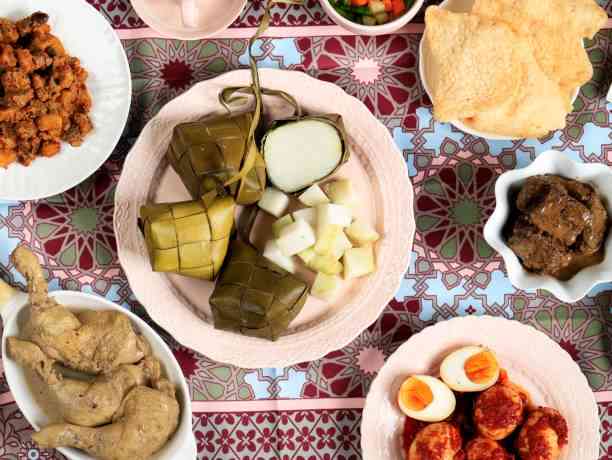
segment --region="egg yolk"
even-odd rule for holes
[[[467,376],[473,383],[485,383],[494,378],[498,370],[498,364],[494,355],[489,351],[483,351],[472,356],[465,362],[464,369]]]
[[[410,377],[401,385],[400,394],[401,403],[407,408],[414,411],[420,411],[426,408],[433,400],[433,394],[430,388],[427,384],[415,377]]]

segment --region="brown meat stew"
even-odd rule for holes
[[[608,230],[608,213],[599,195],[591,185],[554,175],[540,175],[528,178],[516,196],[511,197],[512,211],[504,231],[509,246],[516,254],[525,268],[531,272],[547,274],[561,280],[568,280],[582,269],[600,263],[604,256],[604,243]]]

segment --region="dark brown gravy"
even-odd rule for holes
[[[553,175],[530,176],[518,192],[510,197],[512,210],[504,230],[508,244],[528,271],[550,275],[560,280],[565,281],[570,279],[583,269],[601,263],[604,258],[604,244],[607,237],[609,224],[608,213],[599,194],[591,185]]]

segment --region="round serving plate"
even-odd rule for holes
[[[49,14],[52,33],[60,39],[70,55],[79,58],[83,66],[89,73],[87,85],[91,93],[93,104],[90,114],[95,130],[87,136],[83,144],[77,148],[63,142],[61,152],[50,158],[39,157],[27,167],[14,163],[6,169],[0,168],[0,199],[10,201],[39,199],[58,194],[77,185],[96,171],[111,155],[123,131],[129,113],[132,86],[129,66],[122,44],[109,23],[93,7],[83,0],[1,0],[0,5],[0,17],[16,20],[38,11]]]
[[[209,37],[228,28],[238,17],[247,3],[247,0],[185,0],[185,13],[191,15],[183,20],[183,11],[182,0],[131,0],[131,4],[139,16],[145,23],[165,37],[187,40],[196,40]]]
[[[420,77],[423,87],[429,98],[433,101],[428,78],[434,71],[429,64],[430,63],[428,47],[424,46],[425,40],[422,36],[419,46],[419,71]],[[499,135],[494,133],[490,133],[474,129],[459,120],[452,120],[450,123],[457,128],[466,133],[474,136],[492,140],[518,140],[523,138],[513,136]],[[475,0],[445,0],[437,6],[456,13],[467,13],[471,12]],[[580,88],[576,88],[575,92],[572,95],[572,104],[579,95]]]
[[[597,404],[593,393],[580,369],[565,350],[543,333],[530,326],[512,320],[487,316],[477,317],[460,317],[438,323],[413,336],[389,358],[375,379],[369,391],[364,409],[361,429],[363,458],[367,460],[373,459],[404,460],[401,440],[404,418],[396,402],[397,392],[403,380],[410,375],[417,374],[437,375],[441,361],[450,352],[462,346],[477,344],[491,348],[497,354],[501,367],[507,370],[510,380],[525,388],[530,394],[534,403],[555,408],[566,418],[569,428],[569,445],[563,449],[560,460],[597,460],[599,451],[599,420]]]
[[[174,127],[181,122],[196,120],[206,115],[224,113],[218,101],[218,94],[225,87],[250,85],[250,71],[238,70],[198,84],[186,93],[167,104],[145,128],[127,158],[115,195],[115,227],[119,259],[135,294],[152,318],[183,344],[216,360],[244,367],[283,367],[301,362],[314,360],[347,344],[376,319],[397,290],[408,265],[414,236],[413,192],[404,160],[387,130],[362,103],[335,85],[317,80],[303,73],[270,69],[261,69],[262,86],[291,93],[309,114],[341,113],[348,133],[351,158],[335,176],[350,178],[359,194],[356,213],[371,221],[383,238],[376,244],[377,272],[367,277],[345,283],[336,303],[325,303],[311,296],[286,333],[275,342],[217,330],[213,326],[208,300],[215,283],[152,272],[144,241],[137,224],[140,206],[148,202],[172,202],[190,199],[189,194],[164,158]],[[290,115],[288,107],[280,99],[264,97],[266,112],[272,119]],[[258,222],[253,233],[253,242],[258,245],[256,235],[264,222]]]

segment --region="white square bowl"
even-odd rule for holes
[[[571,280],[561,281],[549,275],[536,274],[526,270],[514,252],[506,243],[503,233],[503,229],[508,219],[511,207],[509,201],[512,191],[518,191],[528,177],[537,175],[552,174],[592,184],[601,196],[609,215],[612,216],[612,168],[603,164],[583,164],[570,160],[565,154],[555,151],[547,151],[538,156],[532,164],[524,168],[507,172],[500,176],[495,184],[496,207],[494,212],[488,220],[484,229],[484,236],[487,243],[503,256],[511,283],[517,288],[524,290],[545,289],[561,300],[567,302],[575,302],[581,299],[598,283],[612,281],[612,239],[609,234],[604,245],[604,260],[599,264],[580,270]]]

